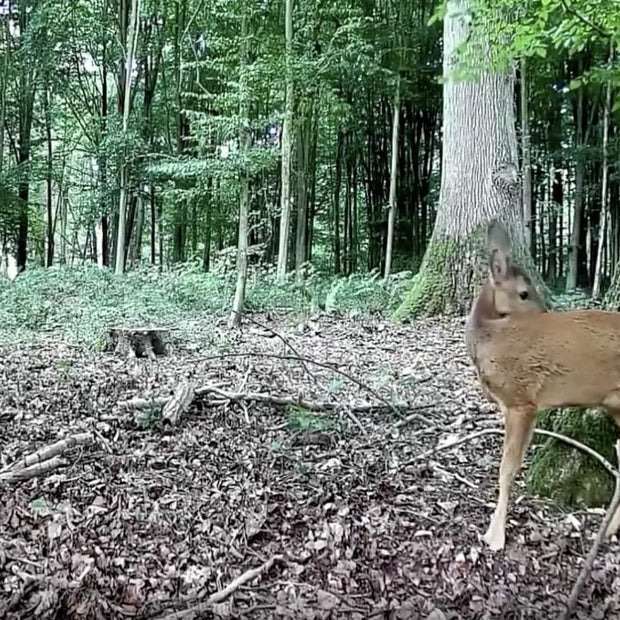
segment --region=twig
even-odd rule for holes
[[[159,620],[181,620],[203,612],[207,610],[212,606],[225,600],[241,586],[269,571],[275,563],[283,561],[284,555],[275,555],[258,567],[253,569],[249,569],[235,579],[225,588],[214,593],[205,601],[185,610],[168,614],[164,616],[160,616]]]
[[[289,355],[282,355],[264,352],[254,352],[244,352],[226,353],[198,358],[195,362],[201,362],[238,357],[261,357],[310,363],[329,370],[344,377],[364,390],[371,394],[390,409],[397,416],[402,419],[403,415],[396,406],[380,395],[372,388],[348,373],[339,369],[331,364],[311,359],[303,356]]]
[[[606,514],[600,527],[595,540],[589,552],[583,567],[577,580],[573,586],[569,599],[566,605],[566,609],[558,616],[558,620],[569,620],[576,606],[581,591],[591,571],[595,559],[609,525],[620,505],[620,478],[616,477],[616,484],[614,493]],[[620,439],[615,444],[616,453],[619,464],[620,462]]]
[[[560,0],[563,7],[567,13],[571,14],[584,24],[596,32],[604,38],[609,39],[611,38],[611,34],[599,26],[590,21],[590,20],[573,8],[569,6],[566,0]]]
[[[405,417],[395,424],[395,428],[400,428],[404,426],[410,422],[414,420],[418,420],[424,423],[424,424],[431,425],[431,421],[418,413],[413,413]],[[436,403],[432,403],[430,404],[420,405],[416,405],[414,409],[418,410],[428,409],[436,406]]]
[[[535,429],[533,433],[552,437],[581,450],[594,458],[616,479],[620,478],[620,472],[613,467],[610,462],[597,452],[583,443],[566,436],[550,431],[539,429]],[[402,466],[408,466],[439,451],[449,449],[483,436],[493,434],[504,435],[504,429],[500,428],[492,428],[479,431],[445,444],[436,446],[422,453]]]
[[[243,313],[239,313],[242,320],[245,318],[249,321],[257,326],[270,332],[275,337],[282,341],[282,343],[292,351],[295,356],[300,356],[300,354],[287,338],[272,328],[262,324],[249,315]],[[310,370],[307,366],[305,361],[301,361],[302,365],[307,374],[314,380],[315,384],[319,384],[318,378]],[[237,311],[233,309],[232,313],[237,313]]]

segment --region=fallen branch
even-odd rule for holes
[[[600,527],[595,540],[589,552],[583,567],[577,580],[573,586],[565,611],[558,616],[558,620],[569,620],[576,606],[581,591],[591,571],[595,559],[599,549],[605,536],[606,531],[620,504],[620,479],[616,473],[616,480],[615,491],[609,506]],[[615,444],[616,453],[619,464],[620,462],[620,439]]]
[[[163,407],[173,399],[173,395],[168,397],[148,398],[149,399],[137,397],[130,400],[123,401],[119,401],[118,404],[121,407],[131,409],[138,409],[150,407],[156,408]],[[221,387],[225,384],[214,384],[195,389],[195,397],[204,395],[210,392],[215,388]]]
[[[403,418],[401,411],[392,403],[378,393],[372,388],[345,371],[343,371],[331,364],[317,361],[307,357],[294,355],[282,355],[264,352],[236,352],[234,353],[225,353],[199,358],[195,362],[201,362],[238,357],[259,357],[309,363],[329,370],[344,377],[372,395],[386,406],[391,411],[400,418]]]
[[[617,479],[620,477],[620,473],[610,462],[597,452],[588,446],[572,438],[550,431],[535,428],[534,433],[555,438],[588,454],[594,458],[613,476]],[[406,463],[402,466],[408,466],[437,452],[453,448],[464,443],[471,441],[482,436],[493,434],[500,435],[504,435],[504,429],[500,428],[491,428],[479,431],[445,444],[436,446],[422,453]]]
[[[164,407],[162,417],[164,422],[175,426],[183,414],[189,407],[194,399],[195,391],[193,382],[182,382],[171,399]]]
[[[43,462],[34,464],[29,467],[8,471],[0,474],[0,481],[9,483],[13,483],[26,481],[35,477],[46,475],[52,471],[67,464],[67,462],[59,456],[56,456]]]
[[[220,405],[223,400],[230,401],[250,401],[282,406],[295,405],[311,411],[329,411],[340,409],[361,413],[372,411],[391,409],[386,405],[363,402],[355,404],[345,404],[328,401],[310,401],[302,398],[290,396],[281,396],[265,393],[252,392],[248,393],[225,391],[214,385],[197,388],[194,393],[196,397],[203,397],[208,394],[213,394],[219,397],[215,402]],[[137,398],[126,401],[119,401],[119,406],[131,409],[137,409],[157,405],[166,405],[172,401],[174,397],[167,397],[163,398],[148,399]],[[212,404],[212,400],[206,404]]]
[[[40,463],[63,453],[67,450],[78,445],[90,443],[93,439],[93,434],[89,432],[77,434],[58,441],[48,446],[44,447],[9,466],[11,471],[26,468],[36,463]]]
[[[258,567],[246,571],[231,582],[225,588],[214,593],[205,601],[185,610],[172,613],[160,616],[158,620],[182,620],[207,611],[214,605],[220,603],[226,599],[239,588],[247,583],[269,571],[275,563],[283,561],[284,556],[280,555],[275,555]]]

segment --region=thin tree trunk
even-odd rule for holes
[[[584,131],[583,127],[584,97],[583,88],[579,88],[576,115],[576,140],[577,150],[575,166],[575,186],[574,205],[570,243],[568,250],[568,269],[566,283],[567,292],[573,290],[577,287],[578,277],[579,251],[581,235],[581,226],[584,201],[584,174],[585,162],[582,150],[585,145],[583,139]],[[582,64],[580,61],[579,66],[581,71]]]
[[[334,253],[334,273],[338,275],[341,271],[341,255],[340,232],[340,199],[342,176],[343,133],[339,129],[337,138],[336,167],[334,185],[334,208],[333,217],[334,229],[333,233]]]
[[[53,162],[51,120],[51,109],[50,100],[49,83],[45,84],[44,101],[45,129],[47,147],[46,178],[46,208],[47,230],[47,250],[45,263],[46,267],[51,267],[53,263],[54,253],[54,225],[52,184],[53,180],[52,174],[53,170]]]
[[[127,34],[125,62],[125,82],[123,92],[124,99],[123,112],[123,134],[127,136],[131,102],[131,88],[134,59],[136,51],[139,26],[139,18],[140,0],[132,0],[131,19]],[[115,273],[120,276],[124,271],[125,265],[126,212],[129,178],[129,170],[128,163],[124,162],[121,166],[120,185],[117,240]]]
[[[396,204],[397,175],[398,167],[399,116],[400,106],[400,76],[397,76],[396,91],[395,89],[392,131],[391,166],[390,175],[389,204],[387,234],[384,277],[387,281],[390,275],[392,258]]]
[[[525,56],[520,59],[521,91],[522,155],[522,166],[523,170],[522,179],[522,183],[523,219],[525,227],[525,243],[531,251],[532,239],[532,181],[531,158],[531,141],[529,117],[529,86],[527,78],[527,64]]]
[[[237,281],[232,311],[229,320],[229,327],[239,327],[241,323],[241,316],[244,306],[248,259],[248,230],[250,197],[249,192],[249,172],[246,166],[241,173],[241,189],[239,215],[238,244],[237,255]],[[243,124],[241,130],[240,141],[242,153],[242,161],[244,161],[251,144],[250,121],[250,104],[247,97],[246,73],[249,62],[249,45],[247,9],[243,12],[241,29],[242,51],[242,62],[240,83],[241,99],[240,114]]]
[[[593,288],[592,295],[594,299],[600,299],[602,291],[602,283],[604,275],[604,269],[603,254],[606,242],[608,219],[608,178],[609,174],[608,159],[608,147],[609,129],[611,109],[611,79],[607,84],[603,123],[603,142],[602,146],[603,152],[602,171],[601,194],[601,210],[599,230],[599,241],[595,267]],[[613,41],[610,45],[609,63],[610,67],[613,61],[614,50]]]
[[[281,145],[282,155],[281,178],[281,211],[277,271],[278,277],[283,277],[286,273],[288,257],[288,247],[291,206],[290,202],[291,190],[291,164],[292,148],[291,131],[293,118],[294,100],[294,91],[292,65],[293,24],[292,19],[293,0],[285,0],[286,83],[286,90],[285,115],[282,130]]]

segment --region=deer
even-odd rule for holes
[[[567,407],[603,407],[620,427],[620,313],[598,310],[553,311],[548,309],[527,274],[513,263],[510,240],[505,228],[498,220],[492,220],[487,229],[487,248],[489,252],[488,274],[471,308],[465,327],[466,345],[485,396],[498,406],[504,420],[504,440],[499,472],[499,494],[491,520],[483,539],[492,551],[502,550],[505,545],[505,530],[512,484],[521,467],[535,428],[537,411]],[[616,533],[620,525],[620,508],[613,516],[605,533],[608,537]]]

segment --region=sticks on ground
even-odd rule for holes
[[[271,353],[255,352],[233,353],[224,353],[200,358],[197,362],[204,362],[219,359],[223,359],[239,357],[259,357],[302,362],[312,364],[329,370],[344,377],[372,395],[398,417],[403,418],[401,411],[392,403],[381,395],[375,390],[363,382],[346,372],[329,363],[317,361],[307,357],[295,355],[282,355]]]
[[[90,444],[93,440],[93,434],[88,432],[71,436],[44,447],[16,462],[6,471],[0,473],[0,481],[12,483],[28,480],[34,477],[45,475],[61,466],[65,465],[66,461],[60,457],[68,450],[78,445]]]
[[[226,587],[214,593],[205,601],[185,610],[160,616],[159,620],[180,620],[192,617],[205,612],[214,605],[220,603],[225,600],[238,589],[254,579],[261,576],[272,568],[275,564],[284,560],[284,556],[280,555],[275,555],[258,567],[246,571],[236,578]]]

